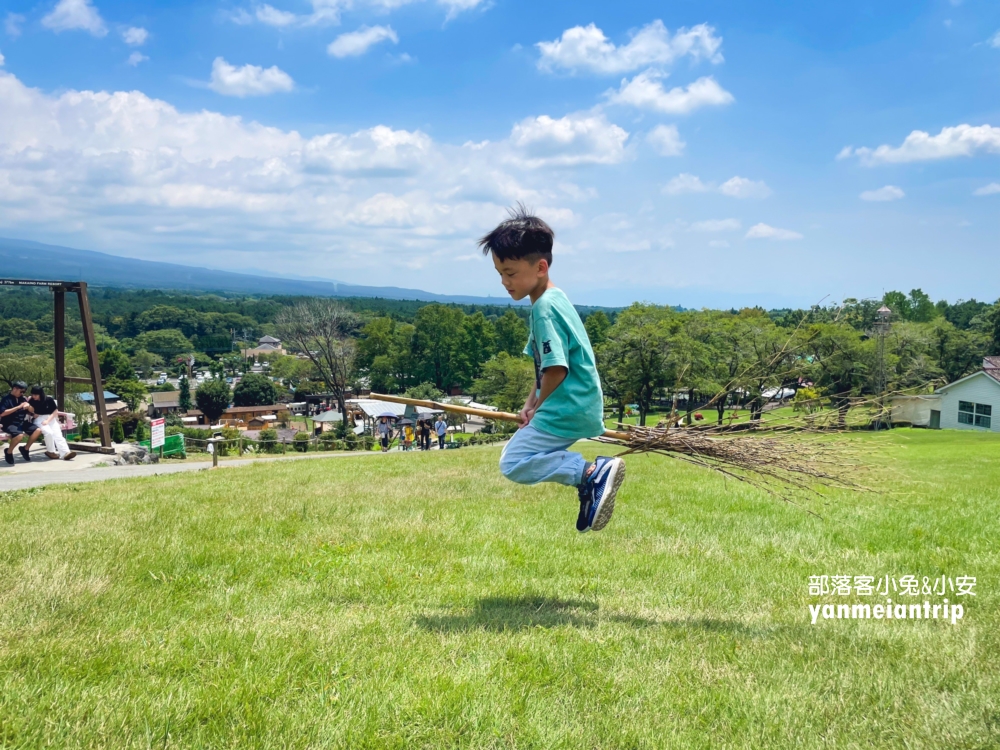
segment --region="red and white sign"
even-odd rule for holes
[[[155,449],[164,445],[165,441],[165,418],[160,418],[151,420],[151,449]]]

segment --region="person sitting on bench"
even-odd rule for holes
[[[11,384],[11,391],[0,400],[0,428],[10,436],[9,443],[4,452],[4,459],[9,464],[14,465],[13,449],[18,446],[24,436],[28,436],[27,442],[18,448],[25,461],[31,461],[29,453],[30,447],[41,434],[41,430],[35,426],[32,407],[24,395],[27,385],[22,381],[16,381]]]
[[[59,412],[56,400],[50,396],[46,396],[44,390],[41,386],[36,386],[31,389],[30,401],[35,416],[35,424],[41,431],[45,441],[46,449],[46,456],[51,459],[71,460],[76,457],[76,453],[70,450],[63,434],[59,419]]]

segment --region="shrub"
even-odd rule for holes
[[[275,453],[280,452],[281,448],[278,444],[278,435],[276,430],[272,428],[266,428],[260,431],[258,438],[261,451],[269,453]]]
[[[307,452],[309,447],[310,435],[306,432],[297,432],[293,438],[293,442],[294,450],[301,452]]]
[[[147,439],[147,436],[144,419],[137,422],[136,427],[134,433],[134,439],[138,442],[142,441]]]
[[[112,428],[112,441],[119,444],[124,443],[125,439],[124,430],[122,424],[122,422],[116,419],[113,423]]]

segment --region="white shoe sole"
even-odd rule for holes
[[[594,531],[600,531],[607,525],[613,515],[616,494],[625,477],[625,462],[619,458],[614,458],[607,479],[608,485],[596,512],[595,517],[590,529]]]

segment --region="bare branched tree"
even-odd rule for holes
[[[350,336],[358,329],[359,321],[356,315],[335,301],[327,299],[311,299],[299,303],[280,312],[276,319],[278,330],[284,343],[308,357],[317,370],[319,376],[336,400],[341,414],[345,413],[345,394],[352,376],[355,353],[355,340]]]

